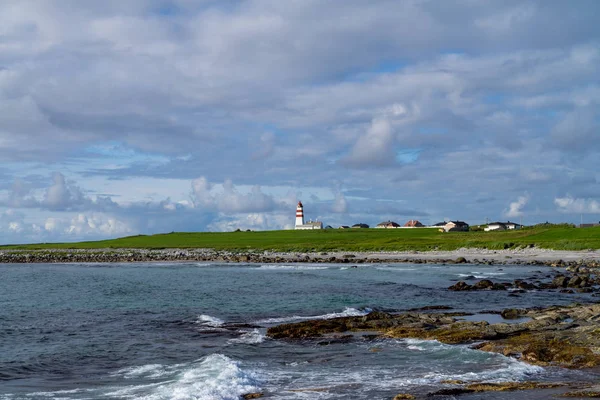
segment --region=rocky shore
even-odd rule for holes
[[[129,262],[181,262],[185,261],[206,262],[218,262],[285,263],[344,263],[348,264],[395,263],[414,263],[456,264],[465,263],[495,265],[517,264],[530,265],[571,266],[585,264],[600,265],[600,251],[559,251],[531,248],[514,250],[461,249],[453,251],[407,252],[326,252],[312,253],[240,251],[218,251],[211,249],[75,249],[31,250],[0,250],[0,263],[54,263],[81,262],[102,263]]]
[[[380,340],[389,338],[435,340],[443,343],[467,345],[474,349],[502,354],[533,365],[573,369],[600,368],[600,303],[592,303],[542,308],[503,309],[487,311],[483,315],[458,312],[447,306],[430,306],[394,314],[377,311],[358,317],[346,317],[324,320],[314,320],[278,325],[268,329],[267,336],[275,340],[305,341],[323,346],[339,342]],[[513,282],[494,282],[488,279],[460,281],[448,287],[447,291],[480,290],[509,290],[516,295],[526,296],[531,290],[569,293],[586,292],[600,297],[600,265],[596,263],[583,264],[553,263],[559,267],[540,272],[539,279],[518,279]],[[593,382],[471,382],[454,381],[442,383],[444,388],[428,394],[424,397],[450,396],[488,391],[547,390],[549,397],[600,398],[600,387]],[[413,399],[423,397],[422,393],[401,393],[394,399]],[[498,323],[487,323],[485,315],[494,315],[503,321]]]

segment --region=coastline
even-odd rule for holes
[[[218,251],[211,249],[194,248],[194,249],[62,249],[36,250],[0,250],[0,263],[91,263],[136,262],[207,262],[268,263],[350,263],[354,264],[373,263],[425,263],[448,264],[462,263],[499,265],[514,264],[537,265],[567,265],[581,263],[600,263],[600,250],[577,251],[555,250],[536,248],[497,250],[466,248],[450,251],[362,252],[335,251],[329,252],[298,252],[242,251]]]

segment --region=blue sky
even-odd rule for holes
[[[600,221],[600,24],[600,3],[595,0],[565,1],[434,0],[244,1],[173,0],[88,1],[80,0],[4,0],[0,10],[0,243],[85,240],[155,232],[286,229],[293,225],[296,201],[303,200],[306,216],[334,226],[418,219],[427,224],[455,218],[475,224],[490,220],[521,220],[525,223]]]

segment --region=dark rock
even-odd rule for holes
[[[362,317],[363,322],[371,321],[376,320],[387,320],[392,318],[394,317],[390,314],[384,312],[378,311],[373,311]]]
[[[521,314],[524,310],[523,310],[511,308],[509,309],[504,309],[501,313],[502,318],[507,319],[515,319],[519,318]]]
[[[467,262],[466,258],[462,257],[458,257],[455,261],[455,263],[459,264],[463,263],[467,263],[468,261]]]
[[[473,289],[476,290],[491,289],[494,285],[494,283],[490,280],[485,279],[478,282],[473,285]]]
[[[259,398],[264,396],[264,394],[262,393],[249,393],[241,396],[242,399],[247,400]]]
[[[474,390],[463,388],[450,388],[446,389],[441,389],[437,391],[428,393],[426,397],[443,396],[454,396],[463,394],[472,393],[474,392]]]
[[[573,287],[571,288],[580,287],[578,286],[582,283],[582,279],[580,276],[576,275],[575,275],[568,281],[567,286],[568,287]]]
[[[455,291],[464,291],[473,290],[472,286],[463,281],[460,281],[455,284],[449,287],[448,290]]]
[[[530,290],[537,289],[537,286],[533,284],[527,282],[523,280],[515,280],[514,282],[514,286],[518,288],[526,290]]]
[[[569,283],[569,278],[560,274],[553,279],[552,284],[555,287],[567,287],[568,281]]]

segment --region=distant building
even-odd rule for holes
[[[580,224],[579,227],[582,228],[600,227],[600,221],[597,223],[592,223]]]
[[[364,223],[359,223],[352,225],[352,228],[369,228],[369,225]]]
[[[406,223],[405,223],[404,227],[416,228],[417,227],[422,227],[424,226],[420,221],[416,220],[410,220]]]
[[[462,221],[450,221],[445,224],[443,228],[446,232],[457,231],[467,231],[469,230],[469,226],[466,222]]]
[[[441,222],[439,222],[435,224],[431,225],[433,227],[437,227],[442,228],[448,223],[445,221]]]
[[[350,227],[345,225],[343,225],[338,228],[339,229],[350,229]]]
[[[522,225],[508,221],[506,222],[495,222],[489,223],[487,227],[485,229],[484,227],[484,231],[497,231],[510,230],[521,229]]]
[[[295,230],[306,230],[323,229],[323,224],[319,221],[309,221],[305,223],[303,209],[303,204],[299,201],[297,206],[296,213],[296,217]]]
[[[397,223],[392,221],[386,221],[378,224],[377,224],[376,228],[381,229],[391,229],[398,228],[401,226]]]

